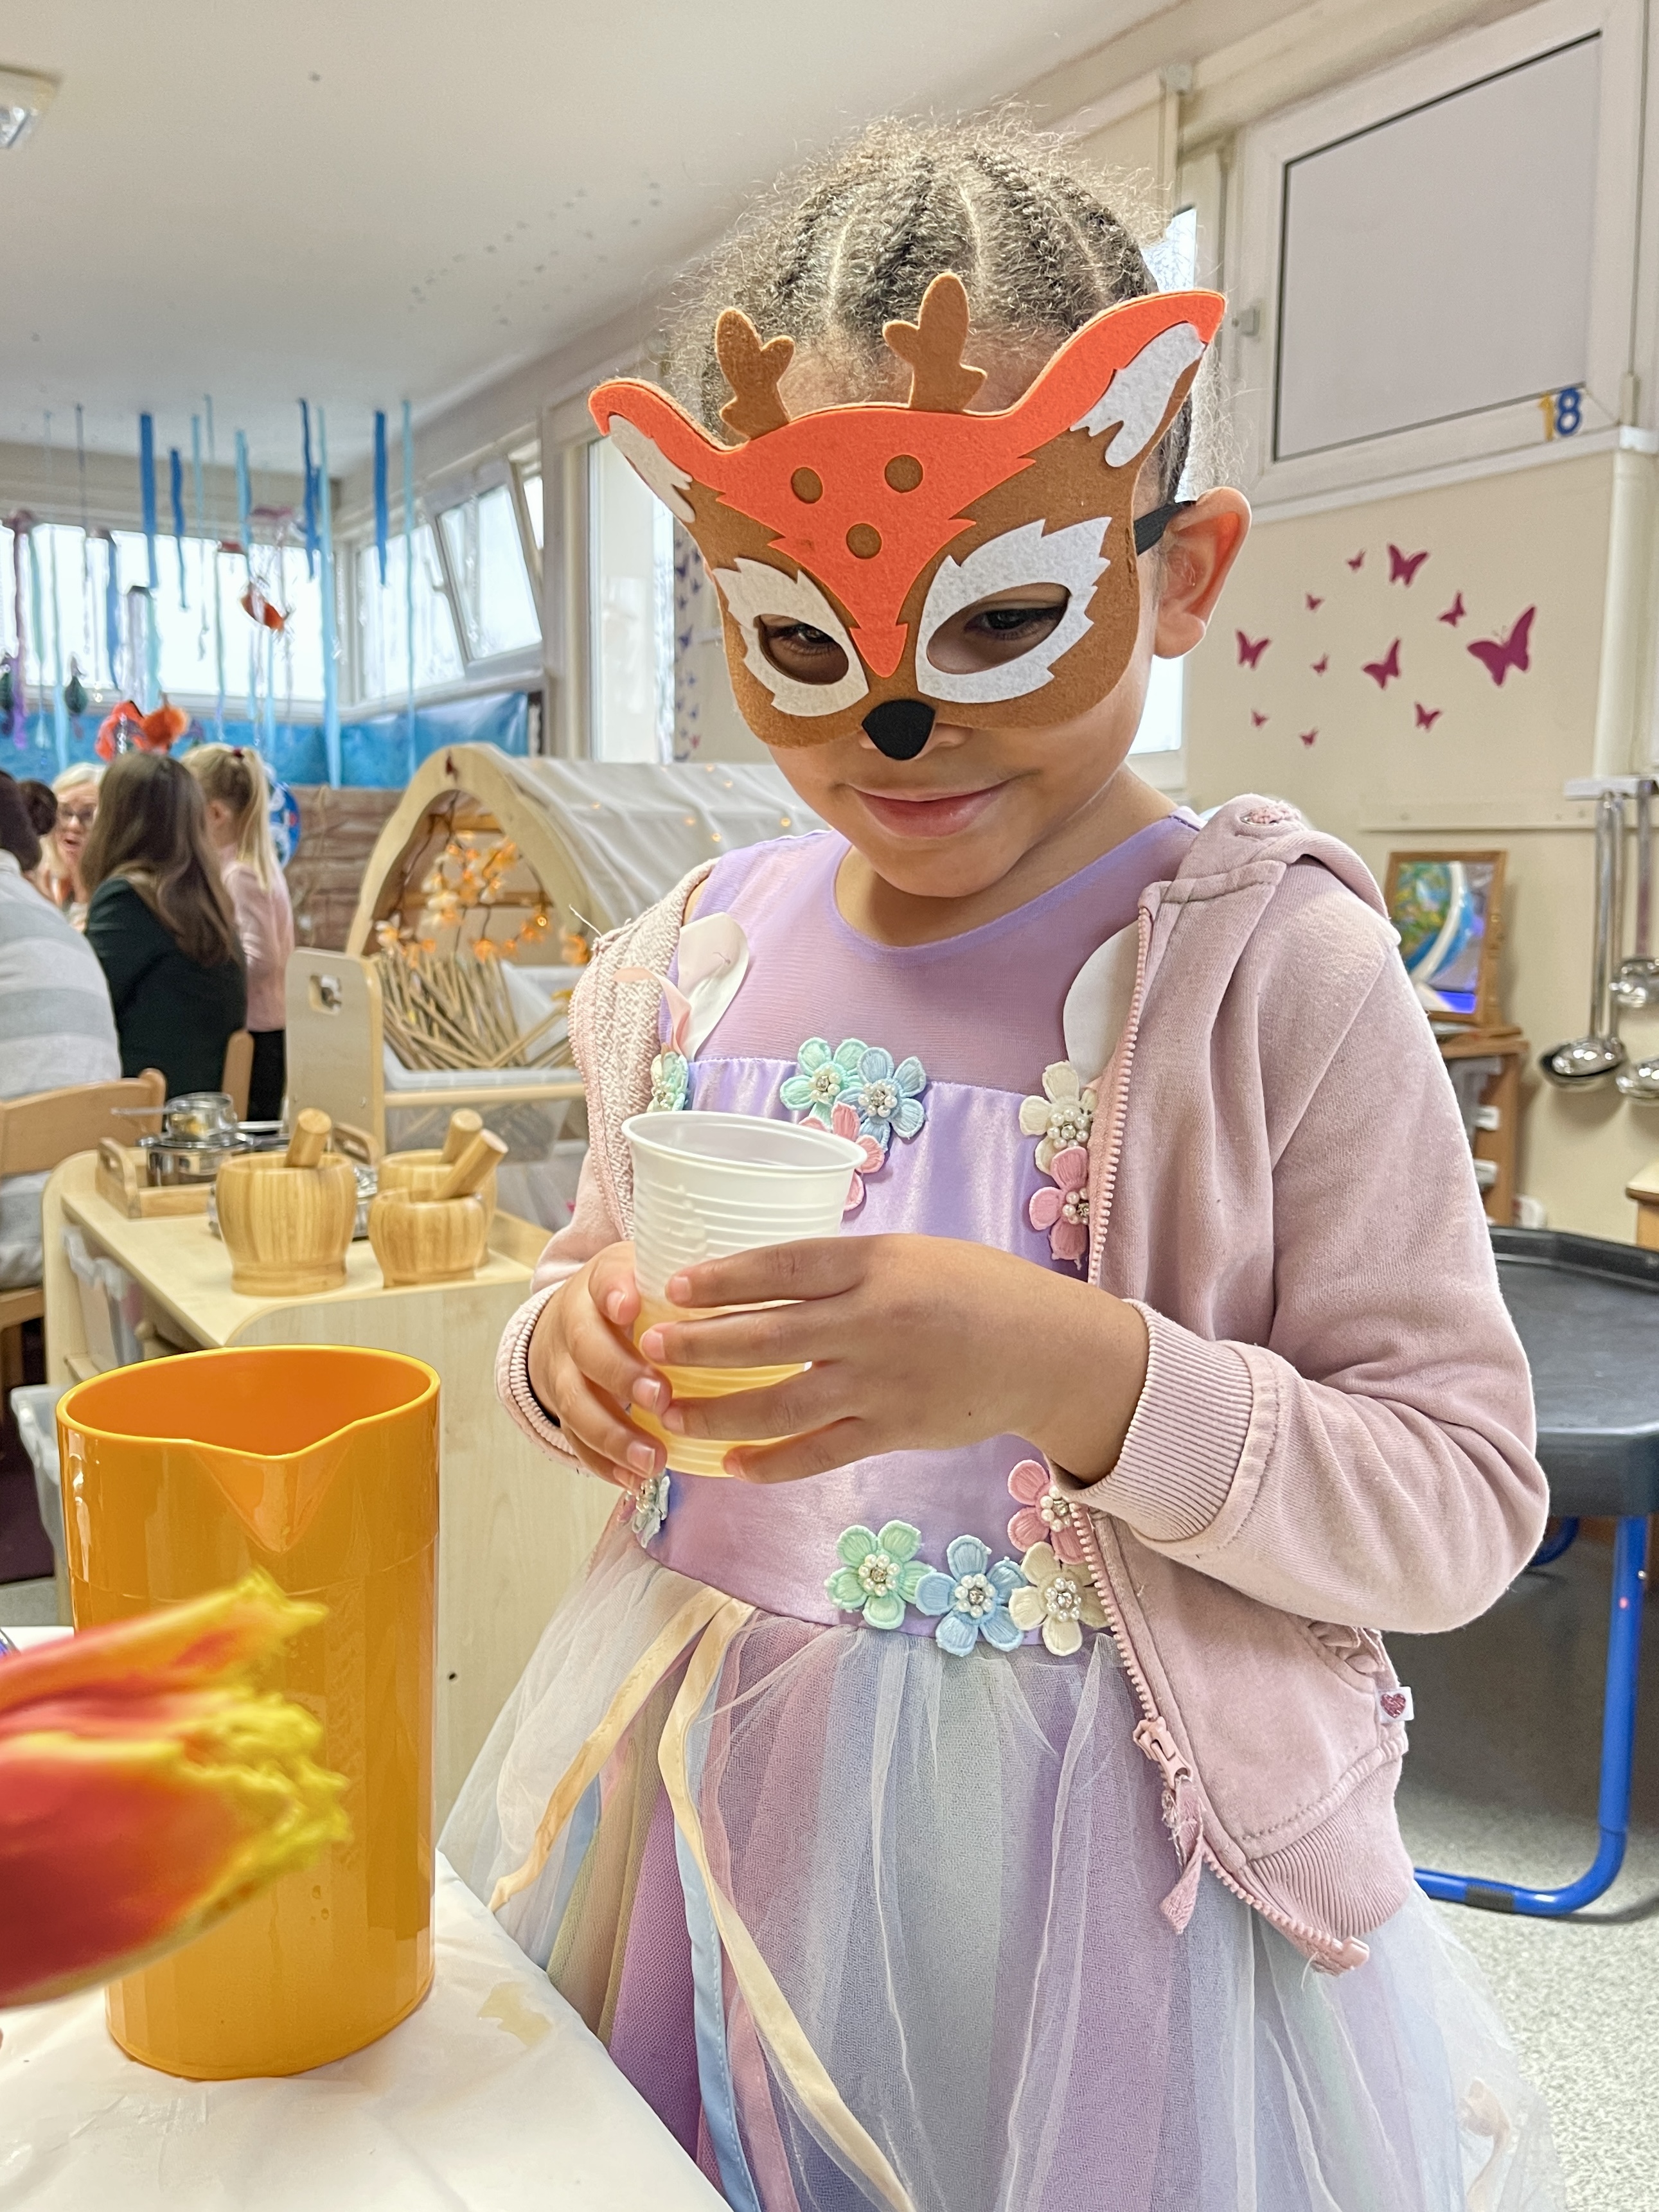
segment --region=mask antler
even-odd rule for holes
[[[910,409],[947,413],[962,412],[984,381],[986,371],[963,364],[962,355],[969,333],[969,306],[961,279],[948,271],[934,278],[923,295],[915,325],[896,320],[884,325],[884,338],[890,351],[912,368],[912,382],[908,404]]]
[[[781,336],[763,345],[753,325],[740,310],[728,308],[719,316],[715,334],[716,358],[735,396],[721,410],[721,421],[737,435],[750,441],[786,426],[791,419],[776,387],[793,355],[793,340]]]

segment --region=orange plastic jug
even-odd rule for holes
[[[250,1902],[204,1938],[111,1986],[106,2001],[110,2032],[131,2057],[172,2074],[205,2080],[293,2073],[339,2058],[381,2036],[419,2004],[431,1981],[434,1577],[437,1527],[438,1376],[420,1361],[375,1350],[295,1346],[207,1352],[124,1366],[72,1388],[57,1407],[68,1564],[76,1627],[118,1619],[228,1584],[257,1565],[289,1592],[326,1605],[327,1620],[294,1639],[270,1685],[312,1711],[325,1730],[319,1761],[345,1777],[351,1838]]]

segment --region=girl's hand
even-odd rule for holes
[[[606,1247],[570,1278],[541,1310],[528,1348],[526,1373],[541,1405],[556,1416],[578,1456],[591,1471],[632,1492],[664,1464],[661,1447],[626,1419],[630,1403],[658,1413],[670,1403],[670,1388],[635,1351],[629,1332],[640,1310],[631,1242]]]
[[[659,1416],[671,1431],[693,1437],[785,1437],[789,1441],[729,1454],[727,1471],[754,1481],[793,1480],[889,1450],[955,1446],[1006,1433],[1024,1437],[1079,1479],[1095,1480],[1114,1467],[1145,1381],[1148,1347],[1145,1325],[1133,1308],[1097,1289],[977,1243],[905,1235],[875,1235],[795,1243],[702,1264],[668,1284],[670,1302],[695,1309],[787,1299],[799,1303],[655,1326],[644,1334],[638,1351],[664,1366],[744,1367],[811,1361],[810,1370],[773,1387],[710,1400],[674,1400]]]

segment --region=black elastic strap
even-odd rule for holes
[[[1174,517],[1197,504],[1194,500],[1177,500],[1165,504],[1147,513],[1136,520],[1133,528],[1135,550],[1139,556],[1147,553],[1158,544]]]

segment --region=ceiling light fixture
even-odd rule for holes
[[[18,147],[28,136],[55,95],[59,79],[45,73],[0,67],[0,151]]]

